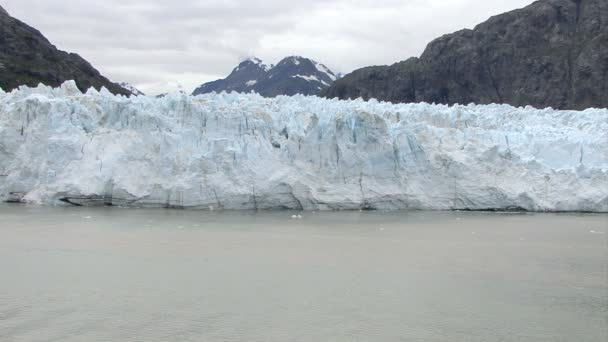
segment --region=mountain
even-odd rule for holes
[[[503,103],[519,106],[550,107],[562,109],[582,109],[590,107],[608,108],[608,0],[540,0],[524,8],[493,17],[471,30],[467,29],[438,38],[430,43],[420,58],[414,58],[389,66],[368,67],[355,71],[332,85],[323,95],[332,98],[375,98],[379,100],[394,102],[422,102],[450,104],[467,104],[472,102],[480,104]]]
[[[268,73],[273,67],[263,63],[260,59],[252,58],[241,62],[231,73],[227,78],[206,83],[194,90],[193,95],[197,95],[214,92],[218,93],[223,91],[228,92],[251,92],[252,88],[257,85],[258,82],[268,77]]]
[[[118,84],[125,89],[131,93],[136,96],[144,96],[146,95],[134,86],[130,84],[125,82],[122,82]]]
[[[12,17],[0,5],[0,87],[8,92],[22,85],[35,86],[41,83],[50,86],[57,87],[67,80],[75,80],[80,90],[85,91],[92,87],[99,89],[104,87],[114,94],[131,95],[131,93],[117,84],[113,83],[103,76],[85,60],[76,54],[66,52],[59,50],[46,39],[39,31]]]
[[[322,91],[328,88],[337,78],[335,74],[325,66],[313,60],[297,56],[291,56],[282,60],[275,66],[266,64],[257,58],[248,59],[239,64],[227,78],[203,84],[194,91],[193,95],[215,92],[237,92],[244,93],[255,92],[266,97],[272,97],[280,95],[293,95],[297,94],[310,95],[317,95]]]

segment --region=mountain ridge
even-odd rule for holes
[[[258,58],[249,58],[243,61],[225,78],[203,84],[194,91],[193,95],[215,92],[229,92],[233,91],[243,93],[254,92],[266,97],[272,97],[280,95],[293,95],[297,94],[310,95],[317,95],[332,84],[337,78],[335,74],[324,65],[313,60],[299,56],[288,56],[275,65],[267,64]]]
[[[87,61],[75,53],[70,53],[57,49],[40,31],[13,17],[4,8],[0,7],[0,87],[6,91],[10,91],[24,85],[32,87],[42,83],[49,86],[58,87],[64,82],[70,80],[75,80],[78,87],[83,92],[92,87],[98,90],[104,87],[114,94],[130,96],[130,92],[103,76]]]
[[[335,83],[321,95],[328,97],[344,99],[351,98],[375,99],[391,102],[422,102],[452,104],[478,104],[503,103],[518,106],[551,107],[559,109],[583,109],[591,107],[608,108],[608,31],[604,28],[608,23],[608,3],[604,0],[539,0],[526,7],[494,16],[470,29],[466,29],[442,36],[430,42],[420,57],[413,57],[392,65],[368,67],[356,70]]]

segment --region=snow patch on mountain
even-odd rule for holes
[[[314,62],[314,64],[317,70],[327,75],[332,81],[336,81],[338,79],[336,75],[328,68],[324,65],[317,62]]]
[[[134,86],[128,83],[124,82],[121,83],[119,83],[120,86],[125,89],[132,93],[133,95],[138,96],[144,96],[146,95]]]
[[[579,211],[608,212],[608,109],[591,109],[580,112],[492,105],[445,106],[421,103],[393,105],[388,103],[332,100],[304,96],[265,98],[255,94],[210,94],[193,97],[178,93],[169,94],[163,98],[113,96],[106,90],[81,93],[72,81],[57,89],[41,86],[0,94],[0,199],[45,204],[111,205],[143,207],[172,207],[234,209],[276,209],[283,208],[313,210],[344,209],[522,209],[534,211]]]
[[[309,82],[316,82],[321,83],[327,86],[329,86],[329,84],[327,82],[319,80],[316,76],[312,75],[303,76],[298,74],[299,75],[290,76],[293,78],[301,78]]]
[[[252,57],[254,58],[249,58],[244,61],[249,61],[256,65],[260,66],[262,68],[267,72],[271,70],[273,67],[273,65],[264,63],[263,60],[260,59],[256,57]],[[236,69],[239,70],[239,68]]]

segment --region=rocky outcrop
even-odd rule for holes
[[[266,64],[257,58],[248,59],[239,64],[227,78],[207,83],[196,89],[192,95],[211,93],[230,92],[248,93],[254,92],[266,97],[274,97],[280,95],[286,95],[290,96],[298,94],[307,95],[317,95],[330,86],[337,78],[334,73],[325,66],[313,60],[297,56],[293,56],[282,59],[276,66]]]
[[[422,102],[452,104],[478,104],[503,103],[518,106],[550,107],[562,109],[608,108],[608,0],[540,0],[524,8],[493,17],[471,30],[464,30],[438,38],[430,43],[420,58],[413,58],[390,66],[370,67],[355,71],[332,85],[325,93],[326,97],[375,99],[393,102]]]
[[[75,80],[79,88],[84,91],[90,88],[100,89],[104,87],[114,94],[131,95],[129,91],[105,78],[85,60],[76,54],[60,51],[45,38],[39,31],[12,17],[0,6],[0,87],[7,92],[23,85],[36,86],[41,83],[50,86],[56,87],[68,80]]]

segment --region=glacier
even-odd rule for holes
[[[0,93],[0,200],[48,205],[103,205],[210,209],[383,210],[411,209],[438,210],[504,210],[608,212],[608,110],[558,111],[551,109],[517,108],[506,105],[472,105],[394,104],[360,100],[342,101],[303,96],[263,98],[255,94],[210,94],[193,97],[177,93],[162,98],[114,96],[105,89],[81,93],[73,82],[66,82],[59,89],[41,86]]]

